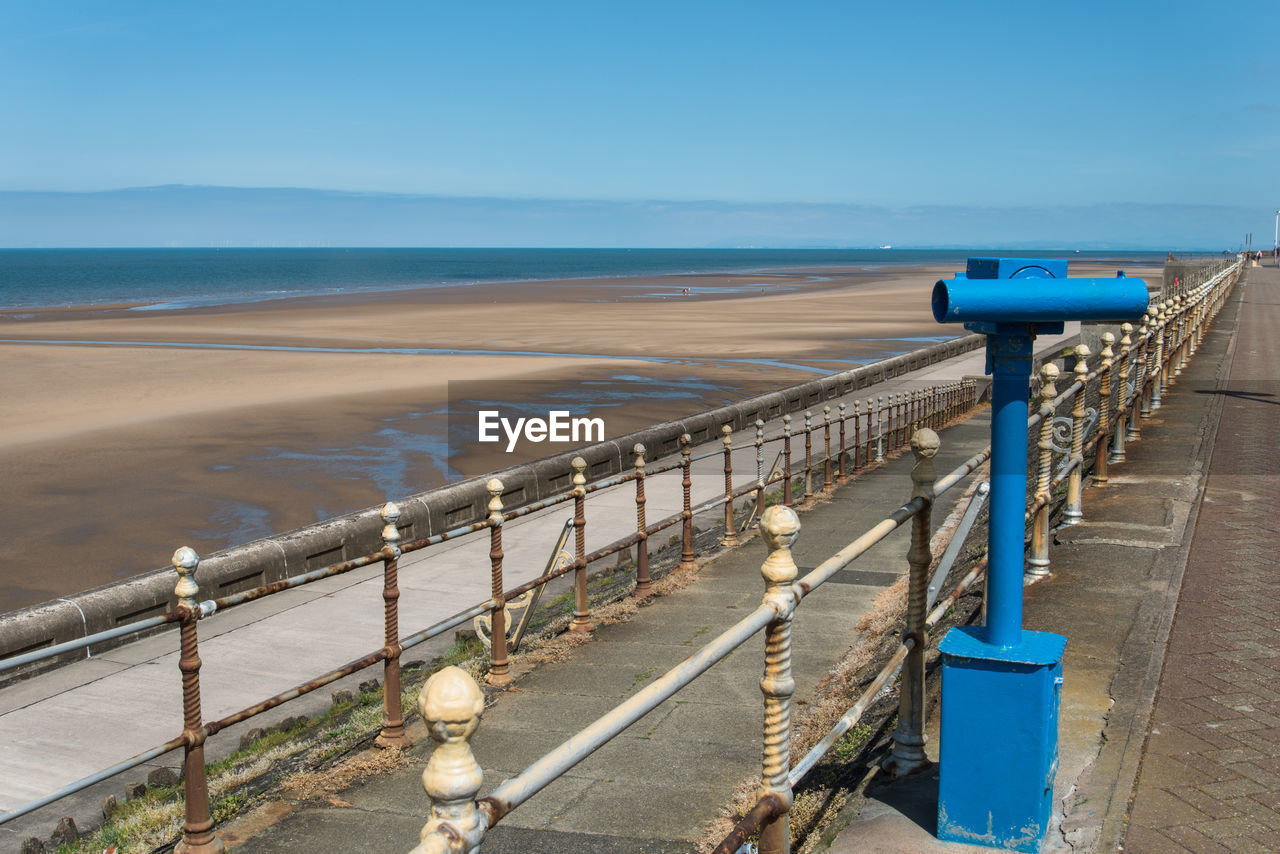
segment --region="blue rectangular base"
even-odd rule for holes
[[[1038,853],[1047,827],[1057,764],[1058,713],[1065,636],[1023,630],[1020,646],[995,647],[985,643],[985,627],[953,627],[939,645],[943,660],[938,837],[945,840]]]

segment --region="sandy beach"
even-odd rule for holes
[[[952,269],[918,267],[513,283],[296,299],[196,309],[142,311],[121,307],[0,312],[0,387],[7,405],[0,412],[0,454],[7,486],[0,504],[0,613],[165,565],[175,547],[188,544],[203,553],[440,485],[446,478],[445,412],[451,389],[508,389],[515,398],[612,384],[658,391],[603,411],[609,435],[921,346],[923,341],[961,333],[934,323],[929,310],[929,289]],[[1114,275],[1114,268],[1073,263],[1072,275]],[[471,455],[455,441],[454,458]]]

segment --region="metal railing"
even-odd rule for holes
[[[645,462],[645,446],[636,444],[633,471],[588,484],[584,459],[573,459],[570,489],[508,511],[502,504],[503,484],[495,478],[487,482],[489,514],[485,519],[431,536],[402,542],[399,507],[389,502],[382,507],[382,549],[243,592],[200,601],[196,576],[200,558],[191,548],[179,548],[171,561],[177,577],[176,607],[163,615],[1,660],[1,673],[101,643],[173,624],[179,627],[183,717],[180,735],[0,815],[1,825],[174,750],[183,749],[184,820],[182,828],[185,850],[196,853],[221,851],[210,815],[203,746],[210,736],[381,662],[383,666],[383,724],[375,742],[382,747],[407,746],[401,702],[401,655],[408,649],[486,615],[491,638],[507,640],[490,644],[488,682],[496,686],[510,683],[508,604],[558,577],[573,573],[574,605],[569,631],[580,632],[592,630],[586,571],[594,561],[635,548],[636,582],[631,594],[642,598],[651,592],[648,539],[666,529],[681,526],[681,568],[696,566],[694,517],[723,507],[723,546],[736,545],[740,526],[735,502],[753,495],[749,519],[761,518],[768,490],[780,483],[784,507],[796,503],[792,481],[802,483],[805,504],[867,468],[904,446],[911,425],[944,425],[972,409],[977,404],[977,386],[972,380],[960,380],[867,400],[866,408],[839,403],[836,417],[827,405],[818,424],[807,411],[803,429],[792,432],[790,416],[784,416],[782,431],[766,437],[763,422],[755,421],[755,480],[734,486],[731,428],[725,424],[718,449],[696,455],[688,433],[680,437],[680,458],[654,467]],[[384,647],[215,721],[202,717],[198,623],[237,606],[378,563],[382,564]],[[488,530],[491,597],[412,634],[402,637],[399,622],[399,563],[403,555]],[[504,581],[503,523],[571,501],[574,556],[529,582],[509,588]],[[588,554],[586,548],[588,496],[634,482],[636,531]],[[667,472],[680,472],[682,510],[653,523],[646,522],[646,479]],[[722,456],[725,488],[716,499],[693,505],[692,463]],[[778,447],[779,462],[768,476],[763,468],[768,446]],[[804,460],[792,460],[793,442],[804,434]],[[820,456],[814,456],[814,433],[820,434]]]
[[[929,611],[933,503],[989,459],[989,446],[940,479],[932,463],[941,442],[933,430],[923,426],[911,433],[910,445],[915,458],[911,497],[883,520],[800,579],[790,548],[801,528],[790,501],[763,511],[759,527],[769,552],[761,568],[766,588],[761,605],[681,663],[477,801],[482,775],[468,742],[478,727],[484,703],[480,687],[462,670],[453,666],[434,674],[419,693],[418,706],[437,745],[421,778],[430,800],[429,819],[412,854],[467,854],[478,851],[487,830],[558,777],[759,633],[765,632],[763,762],[758,800],[714,852],[731,854],[758,832],[760,854],[781,854],[790,850],[789,812],[795,785],[859,718],[900,667],[902,674],[897,725],[885,769],[903,775],[924,766],[925,659],[930,629],[983,574],[985,560],[976,565]],[[1114,353],[1115,335],[1104,335],[1099,365],[1090,371],[1086,346],[1075,347],[1071,386],[1061,393],[1056,390],[1057,367],[1049,364],[1041,372],[1040,409],[1028,418],[1028,430],[1038,434],[1037,476],[1023,521],[1031,523],[1032,539],[1027,574],[1032,580],[1048,575],[1049,520],[1058,488],[1065,484],[1063,523],[1070,524],[1083,519],[1083,476],[1089,463],[1096,486],[1106,485],[1109,465],[1124,461],[1125,443],[1139,438],[1138,422],[1160,406],[1160,399],[1193,354],[1243,269],[1239,258],[1197,286],[1151,307],[1133,341],[1133,325],[1123,324],[1119,353]],[[878,675],[841,719],[794,767],[790,766],[792,677],[791,670],[791,625],[798,607],[825,582],[910,519],[912,527],[906,615],[902,641]],[[1068,401],[1072,404],[1066,432],[1055,441],[1056,411]],[[1089,397],[1096,392],[1098,400],[1090,427]],[[885,436],[912,423],[904,417]]]
[[[879,684],[901,663],[905,672],[900,731],[895,734],[894,760],[901,771],[922,760],[923,656],[929,627],[981,574],[975,568],[929,615],[924,614],[928,581],[928,511],[935,499],[988,459],[986,450],[935,482],[929,434],[976,406],[976,384],[966,380],[875,398],[823,410],[820,422],[806,411],[803,428],[793,431],[786,415],[781,432],[766,437],[762,421],[755,422],[755,482],[734,487],[731,431],[726,424],[718,449],[695,456],[689,435],[680,437],[680,459],[653,467],[645,462],[643,445],[636,445],[633,471],[588,485],[583,459],[573,459],[570,490],[511,510],[503,508],[501,481],[490,480],[487,519],[402,544],[396,504],[383,506],[383,547],[378,551],[235,594],[201,601],[195,578],[200,558],[188,547],[174,553],[177,606],[163,615],[0,661],[0,672],[129,635],[177,623],[180,632],[183,721],[180,735],[0,816],[1,824],[177,749],[184,749],[185,812],[183,838],[187,851],[221,851],[210,816],[204,761],[204,741],[218,732],[378,663],[384,666],[383,725],[376,742],[383,747],[406,744],[400,698],[400,654],[484,614],[489,617],[493,639],[508,637],[507,603],[557,577],[573,572],[574,603],[570,631],[589,631],[592,626],[586,579],[591,562],[636,547],[634,597],[651,593],[648,538],[680,524],[681,568],[696,564],[693,517],[722,507],[724,511],[722,545],[736,544],[740,526],[735,502],[752,495],[750,518],[759,519],[777,575],[760,607],[702,651],[485,799],[486,827],[761,630],[766,630],[774,674],[789,668],[789,622],[797,604],[832,575],[909,519],[914,520],[907,633]],[[1068,482],[1067,518],[1079,519],[1085,446],[1093,446],[1094,483],[1105,484],[1107,464],[1123,461],[1125,443],[1139,438],[1139,421],[1160,407],[1162,394],[1174,382],[1242,268],[1237,263],[1196,287],[1154,307],[1137,333],[1126,323],[1119,355],[1102,352],[1099,368],[1087,370],[1088,351],[1076,348],[1075,382],[1061,394],[1055,392],[1053,367],[1042,372],[1041,407],[1027,425],[1041,428],[1039,477],[1026,514],[1033,524],[1032,574],[1047,572],[1047,527],[1053,491]],[[383,567],[384,647],[218,720],[204,721],[201,711],[198,621],[259,598],[380,563]],[[914,496],[881,523],[797,582],[790,556],[792,505],[804,506],[910,443],[917,459]],[[402,555],[488,529],[492,597],[410,635],[400,636],[398,568]],[[510,590],[503,581],[502,523],[572,500],[573,560]],[[772,828],[784,819],[790,791],[817,758],[786,771],[786,680],[780,676],[766,694],[775,732],[765,740],[783,758],[766,767],[767,790],[747,818]],[[589,553],[585,552],[588,496],[629,482],[635,483],[636,532]],[[645,479],[674,470],[681,473],[682,510],[655,523],[646,522]],[[692,463],[718,456],[724,458],[724,494],[696,506],[692,503]],[[507,643],[491,644],[488,681],[498,686],[510,681]],[[1057,409],[1068,400],[1073,402],[1070,447],[1064,451],[1052,441]],[[431,685],[457,687],[457,669],[436,674],[419,697],[426,719],[454,721],[430,716],[445,707],[428,703]],[[1092,382],[1103,400],[1092,437],[1086,439],[1088,410],[1083,401]],[[874,685],[836,726],[852,726],[879,687]],[[779,460],[767,476],[763,463],[767,446],[777,446]],[[780,484],[781,505],[765,509],[767,489]],[[436,817],[456,814],[441,801],[432,807]],[[443,743],[437,754],[450,745],[460,755],[466,739]],[[1053,471],[1054,451],[1064,456],[1065,464]],[[803,434],[802,460],[794,443]],[[616,716],[625,724],[602,723]]]

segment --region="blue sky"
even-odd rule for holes
[[[1280,23],[1270,3],[763,3],[336,3],[0,2],[0,190],[81,192],[172,184],[297,188],[513,199],[823,204],[883,207],[1048,208],[1122,204],[1224,207],[1233,247],[1246,229],[1268,246],[1280,191]]]

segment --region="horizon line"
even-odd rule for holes
[[[264,185],[163,183],[159,184],[124,186],[100,189],[0,189],[1,194],[97,195],[158,190],[200,190],[279,191],[321,193],[337,195],[487,201],[635,204],[704,204],[761,206],[780,205],[846,207],[894,210],[921,208],[1036,209],[1103,207],[1101,206],[1247,208],[1253,205],[1184,201],[1153,202],[1112,200],[1085,202],[994,204],[951,202],[904,202],[900,203],[841,201],[785,200],[734,200],[705,197],[693,198],[633,197],[601,197],[581,196],[465,194],[422,191],[361,190],[285,185]],[[1262,205],[1269,211],[1273,210],[1273,205]]]

